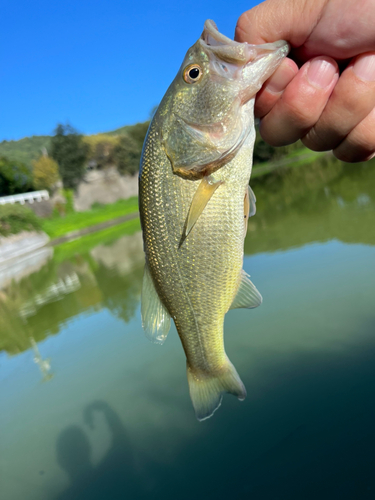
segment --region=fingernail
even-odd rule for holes
[[[357,58],[353,66],[353,70],[357,77],[365,81],[375,81],[375,55],[372,53],[366,55],[360,56]]]
[[[282,64],[274,74],[270,78],[267,83],[267,90],[273,93],[278,93],[283,91],[293,78],[295,75],[295,71],[290,66],[286,64]]]
[[[309,66],[307,70],[307,76],[309,81],[312,85],[317,87],[323,89],[329,86],[337,72],[337,68],[335,64],[329,60],[320,58],[316,58],[311,60]]]

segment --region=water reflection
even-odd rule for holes
[[[51,365],[51,359],[49,358],[43,359],[41,355],[35,339],[31,337],[30,339],[30,343],[34,353],[34,357],[33,359],[39,368],[42,375],[42,381],[45,382],[49,381],[53,376]]]
[[[270,175],[252,182],[257,198],[257,216],[250,219],[244,265],[265,297],[263,306],[253,311],[230,311],[225,320],[225,338],[228,352],[247,388],[248,397],[241,405],[233,398],[225,398],[220,412],[207,422],[196,423],[187,390],[184,355],[174,327],[162,348],[149,344],[142,333],[139,309],[143,262],[141,233],[119,234],[109,241],[99,234],[56,249],[40,268],[4,285],[0,291],[0,380],[2,400],[0,412],[1,445],[0,468],[3,500],[45,500],[123,498],[224,498],[263,500],[337,499],[346,500],[373,498],[375,489],[374,426],[375,349],[374,266],[375,169],[373,165],[344,165],[327,156],[323,162]]]
[[[83,253],[76,253],[63,261],[59,255],[51,258],[51,248],[43,255],[39,253],[26,271],[23,266],[16,280],[9,282],[8,271],[0,271],[0,349],[14,355],[30,348],[30,338],[40,341],[49,335],[59,333],[66,322],[82,313],[105,308],[117,317],[127,322],[134,316],[139,302],[142,276],[143,258],[141,233],[122,236],[110,245],[101,244]],[[354,166],[345,164],[330,156],[326,156],[308,166],[275,172],[265,177],[254,179],[253,186],[257,196],[257,215],[249,221],[248,236],[245,242],[245,254],[252,254],[289,249],[314,242],[325,242],[335,238],[343,242],[375,245],[375,232],[373,228],[375,200],[375,169],[371,162]]]
[[[328,355],[321,353],[298,353],[270,361],[259,351],[259,360],[254,372],[259,370],[259,377],[256,384],[249,379],[246,383],[250,400],[249,411],[238,411],[235,416],[235,408],[222,407],[223,416],[205,427],[204,440],[198,432],[194,439],[186,439],[175,463],[168,463],[169,482],[159,486],[155,493],[155,498],[174,498],[174,492],[179,490],[179,498],[189,500],[192,488],[199,492],[199,499],[231,498],[265,500],[313,500],[320,499],[361,500],[373,498],[375,489],[375,459],[373,453],[375,442],[373,423],[375,416],[375,404],[372,395],[375,383],[373,359],[375,345],[373,340],[369,345],[356,346],[355,353]],[[192,474],[186,479],[186,470]]]
[[[117,317],[127,322],[133,317],[139,301],[143,271],[143,254],[141,232],[119,238],[113,246],[99,245],[89,252],[72,256],[69,260],[50,259],[40,270],[7,285],[0,292],[0,348],[11,354],[19,353],[30,348],[30,337],[38,342],[49,335],[59,333],[66,323],[77,315],[106,308]]]
[[[10,285],[14,281],[18,282],[23,278],[31,275],[41,269],[52,256],[53,254],[53,249],[48,247],[44,247],[25,256],[0,264],[0,291]]]
[[[292,168],[285,171],[279,170],[264,178],[255,178],[252,185],[257,197],[257,215],[249,220],[248,236],[245,242],[245,254],[285,250],[315,242],[324,242],[335,239],[348,243],[359,243],[375,245],[374,217],[375,203],[375,161],[354,165],[344,164],[330,155],[324,157],[305,167]]]
[[[62,431],[57,440],[56,449],[57,461],[60,466],[67,474],[70,480],[70,487],[55,498],[58,500],[76,500],[95,499],[102,500],[106,498],[136,498],[136,493],[139,488],[138,474],[135,469],[134,457],[132,451],[132,447],[125,428],[116,412],[105,401],[95,401],[84,408],[84,420],[88,429],[95,430],[95,424],[94,413],[102,413],[110,432],[110,444],[108,450],[96,466],[92,466],[91,448],[90,441],[86,433],[86,429],[73,425],[69,426]]]

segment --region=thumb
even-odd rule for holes
[[[268,0],[243,13],[238,20],[235,32],[235,40],[241,42],[247,42],[253,44],[258,44],[274,42],[281,39],[289,42],[293,48],[302,46],[308,38],[318,22],[327,3],[327,0]]]

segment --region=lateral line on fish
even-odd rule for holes
[[[176,267],[181,285],[194,319],[194,322],[196,329],[198,339],[198,343],[200,354],[204,360],[206,356],[206,353],[204,349],[202,339],[202,335],[198,323],[196,315],[192,303],[188,294],[186,290],[183,278],[181,272],[176,254],[173,250],[171,254]],[[167,233],[171,249],[174,245],[174,238],[168,231]],[[165,223],[167,226],[166,215],[165,212],[163,215]],[[172,318],[175,319],[174,316],[171,315]]]
[[[179,278],[183,291],[191,310],[193,316],[197,334],[200,353],[203,359],[205,359],[206,354],[203,347],[201,331],[200,330],[195,312],[191,301],[186,290],[178,262],[178,260],[176,257],[175,253],[173,250],[171,254],[175,263]],[[171,245],[173,248],[173,244],[171,236],[168,232],[167,234]]]
[[[177,262],[176,263],[179,276],[181,283],[183,289],[193,315],[195,325],[198,339],[198,344],[201,356],[204,360],[206,358],[206,354],[204,349],[203,347],[201,331],[200,330],[195,312],[193,306],[189,297],[186,290],[181,274],[180,269]]]

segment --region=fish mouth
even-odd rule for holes
[[[215,23],[211,20],[206,20],[200,40],[203,49],[207,52],[213,54],[223,61],[240,66],[242,66],[247,63],[252,56],[252,51],[249,45],[245,43],[240,43],[233,40],[220,33]]]
[[[240,43],[233,40],[225,36],[224,34],[220,33],[216,24],[213,20],[206,20],[204,25],[204,29],[202,33],[201,38],[206,44],[210,46],[231,45],[239,45]]]
[[[221,60],[237,66],[244,66],[260,58],[274,53],[275,57],[279,57],[281,51],[283,58],[289,50],[289,44],[282,40],[272,43],[257,45],[237,42],[227,37],[219,32],[215,22],[211,20],[206,20],[203,31],[199,41],[206,53],[211,53]]]
[[[289,45],[286,41],[280,40],[273,43],[269,43],[258,45],[237,42],[220,33],[212,20],[206,20],[203,32],[199,41],[201,47],[208,56],[213,77],[220,78],[225,78],[229,80],[235,81],[241,86],[240,97],[241,103],[245,104],[253,97],[263,84],[279,65],[282,59],[286,56],[290,49]]]

